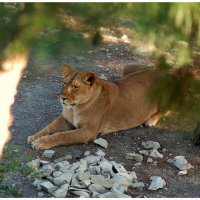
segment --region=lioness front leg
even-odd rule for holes
[[[59,117],[54,120],[40,131],[33,135],[28,137],[27,142],[30,143],[41,137],[58,132],[70,130],[74,127],[66,120],[64,118],[61,114]]]
[[[47,149],[58,146],[65,145],[76,144],[87,143],[94,140],[98,134],[98,133],[94,131],[90,131],[89,128],[85,129],[86,128],[79,128],[81,129],[77,129],[64,132],[59,132],[52,135],[44,136],[39,138],[32,143],[32,147],[35,149]]]

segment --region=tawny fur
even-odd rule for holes
[[[99,79],[96,74],[91,72],[74,70],[68,65],[63,66],[64,85],[60,95],[63,106],[62,113],[61,115],[36,134],[28,137],[28,143],[32,143],[33,148],[38,149],[48,149],[56,146],[73,144],[86,143],[95,139],[100,133],[105,134],[136,127],[144,123],[150,126],[156,124],[163,115],[160,111],[161,100],[159,99],[155,102],[151,102],[147,95],[152,87],[156,82],[162,73],[158,70],[143,66],[134,65],[130,65],[124,68],[124,75],[121,79],[112,82]]]

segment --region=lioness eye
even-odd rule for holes
[[[67,85],[66,82],[63,82],[63,86],[66,86]]]

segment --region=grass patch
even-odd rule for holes
[[[11,145],[10,144],[6,146],[4,152],[2,159],[0,161],[0,197],[21,197],[21,191],[14,186],[11,186],[4,183],[3,182],[4,179],[9,173],[18,171],[20,168],[20,155],[18,149],[15,147],[17,146]]]
[[[21,154],[17,145],[9,144],[8,143],[4,149],[4,153],[3,156],[0,160],[0,198],[5,198],[22,197],[21,191],[17,187],[13,185],[9,185],[4,182],[5,178],[11,173],[15,173],[13,174],[20,173],[27,175],[29,180],[31,181],[35,178],[39,178],[39,172],[34,171],[34,170],[29,168],[27,165],[22,162],[22,160],[31,160],[32,158],[32,156],[31,155],[27,155]]]

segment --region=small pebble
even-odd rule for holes
[[[83,156],[85,157],[90,155],[91,152],[90,151],[86,151]]]
[[[142,182],[136,182],[131,185],[133,188],[141,188],[145,187],[144,183]]]
[[[44,194],[43,192],[38,192],[37,196],[39,197],[37,198],[41,198],[45,195]]]
[[[177,175],[181,176],[182,175],[186,175],[187,174],[187,170],[182,170],[184,171],[179,171]]]
[[[105,156],[105,152],[101,151],[103,150],[98,149],[98,150],[95,154],[98,156],[104,157]]]
[[[99,139],[95,139],[94,142],[94,143],[99,145],[104,148],[107,148],[108,147],[108,143],[105,139],[101,138],[97,138]]]
[[[152,158],[148,158],[147,161],[148,163],[152,163],[153,161],[153,159]]]
[[[55,153],[55,151],[51,150],[45,150],[42,155],[47,158],[52,158]]]

